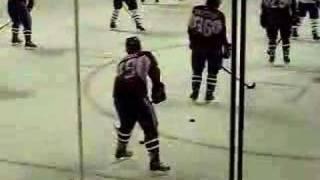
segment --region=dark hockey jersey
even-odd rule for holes
[[[18,3],[20,5],[26,6],[30,9],[32,9],[34,5],[34,0],[8,0],[9,3]]]
[[[262,15],[267,26],[277,25],[286,24],[292,24],[296,15],[296,11],[297,7],[296,0],[262,0],[261,7]]]
[[[137,53],[128,55],[119,62],[117,66],[117,74],[115,78],[113,93],[113,97],[146,97],[148,94],[148,87],[147,83],[148,77],[151,79],[153,86],[157,86],[161,83],[160,78],[160,69],[158,68],[158,64],[155,58],[151,52],[146,51],[142,51]]]
[[[192,13],[188,27],[188,32],[190,44],[190,49],[212,50],[221,49],[222,46],[228,44],[226,33],[226,28],[225,17],[223,13],[217,9],[208,8],[210,7],[203,5],[193,7]]]

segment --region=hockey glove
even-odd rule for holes
[[[229,59],[231,55],[232,49],[231,45],[232,44],[228,43],[224,45],[223,48],[222,57],[225,59]]]
[[[153,85],[152,90],[151,98],[153,103],[156,104],[157,104],[166,100],[166,98],[165,85],[162,83],[161,83],[157,85]]]

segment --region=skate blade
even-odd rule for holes
[[[150,176],[153,177],[157,177],[168,176],[170,171],[170,169],[166,171],[154,170],[156,171],[150,171]]]
[[[118,164],[125,161],[129,160],[133,157],[123,157],[121,158],[116,159],[118,158],[116,158],[111,164]]]
[[[37,47],[25,47],[26,50],[33,50],[37,49]]]
[[[23,44],[21,43],[11,43],[11,46],[15,47],[20,46]]]
[[[118,31],[120,29],[116,28],[110,28],[110,31]]]

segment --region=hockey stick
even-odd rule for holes
[[[247,88],[248,89],[254,89],[256,85],[256,83],[255,82],[249,83],[251,84],[244,82],[244,84]],[[226,72],[231,75],[233,73],[231,71],[223,66],[222,65],[222,69]],[[238,77],[235,78],[239,81],[241,79]]]
[[[10,21],[9,21],[4,24],[0,26],[0,31],[6,27],[12,22]]]

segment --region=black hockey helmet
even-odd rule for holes
[[[137,52],[141,50],[141,43],[138,37],[134,36],[132,37],[130,37],[126,39],[126,50],[128,54],[131,54]]]
[[[219,8],[220,4],[221,6],[222,0],[207,0],[206,3],[207,6],[215,8]]]

